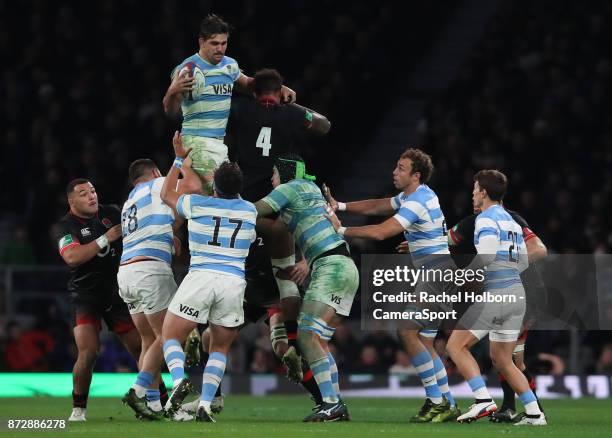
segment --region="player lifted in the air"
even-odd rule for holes
[[[327,344],[343,317],[348,316],[358,285],[358,271],[348,251],[348,246],[342,237],[337,234],[326,217],[326,204],[320,189],[311,181],[315,178],[306,174],[304,161],[296,154],[288,154],[277,158],[273,171],[272,184],[274,188],[271,193],[256,203],[258,215],[270,217],[278,214],[292,234],[311,269],[311,280],[305,294],[302,309],[299,317],[298,336],[299,345],[319,387],[324,402],[303,421],[313,422],[348,420],[347,406],[339,399],[338,372],[336,364]]]
[[[458,417],[458,422],[470,422],[489,415],[498,409],[489,393],[477,363],[469,349],[485,336],[489,335],[491,359],[494,365],[504,376],[525,406],[526,414],[514,425],[546,425],[546,417],[539,407],[535,396],[526,378],[513,362],[512,356],[525,314],[525,294],[520,275],[528,266],[528,256],[521,227],[500,204],[507,189],[507,177],[497,170],[481,170],[474,176],[473,207],[481,211],[475,221],[474,242],[478,256],[468,265],[468,269],[477,269],[485,267],[485,293],[500,294],[516,298],[507,302],[485,302],[473,304],[463,316],[448,341],[447,349],[452,359],[474,393],[475,402],[466,413]]]
[[[393,172],[393,179],[395,187],[403,192],[392,198],[375,199],[346,203],[341,203],[334,200],[326,189],[326,195],[332,209],[367,215],[396,215],[379,224],[360,227],[343,227],[335,214],[329,217],[339,234],[349,237],[358,237],[376,240],[384,240],[405,232],[415,269],[423,267],[454,268],[447,243],[445,219],[435,192],[426,185],[433,172],[433,164],[430,156],[418,149],[408,149],[401,155]],[[426,395],[425,403],[419,412],[410,418],[411,422],[419,423],[430,422],[443,422],[453,420],[460,414],[449,388],[447,374],[442,361],[433,348],[439,322],[428,323],[423,320],[414,319],[405,322],[398,332],[400,339],[421,379]],[[425,307],[431,307],[418,302],[418,306],[410,306],[407,310],[418,312]],[[450,284],[435,285],[435,293],[450,287]],[[434,285],[423,283],[416,286],[420,290],[425,288],[430,289]]]
[[[228,153],[224,138],[229,115],[233,89],[235,85],[248,92],[253,91],[253,78],[241,73],[237,61],[225,55],[230,31],[230,25],[217,15],[209,14],[200,24],[199,51],[182,62],[172,71],[172,81],[163,99],[164,111],[169,115],[177,115],[181,110],[183,119],[181,130],[185,147],[192,149],[191,156],[193,169],[201,176],[210,180],[213,172],[222,162],[228,160]],[[283,99],[289,102],[295,101],[295,92],[284,86],[282,90]],[[210,184],[207,191],[211,193]]]

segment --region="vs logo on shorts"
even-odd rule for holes
[[[331,297],[331,301],[336,304],[340,305],[341,303],[342,298],[340,296],[334,295],[332,293]]]
[[[199,317],[199,311],[198,311],[191,307],[181,304],[179,304],[179,311],[189,316],[195,317]]]

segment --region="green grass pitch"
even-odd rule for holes
[[[202,423],[143,422],[135,419],[130,409],[122,405],[119,399],[107,398],[94,398],[89,401],[87,423],[70,424],[67,431],[57,433],[58,436],[79,435],[106,437],[134,437],[141,438],[169,436],[179,438],[204,434],[214,437],[286,437],[307,436],[314,437],[321,433],[329,433],[336,437],[380,436],[473,438],[498,436],[511,437],[539,436],[556,438],[569,437],[587,438],[612,436],[612,400],[581,399],[577,400],[545,400],[544,405],[548,416],[549,426],[520,428],[509,425],[494,424],[485,419],[471,424],[407,424],[407,418],[419,409],[422,401],[414,399],[358,398],[346,400],[352,417],[352,422],[318,424],[302,423],[301,419],[310,412],[311,404],[306,396],[227,396],[225,402],[225,410],[218,416],[216,424]],[[71,400],[67,398],[42,398],[10,398],[0,399],[0,417],[2,421],[0,436],[48,436],[57,434],[49,432],[22,431],[10,433],[6,429],[6,420],[10,418],[65,418],[70,414]],[[471,401],[459,400],[459,406],[466,409]]]

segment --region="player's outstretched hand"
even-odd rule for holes
[[[122,235],[122,229],[120,224],[117,224],[109,229],[105,234],[105,235],[109,242],[113,242],[120,238]]]
[[[408,241],[403,241],[403,242],[399,244],[396,248],[397,252],[400,253],[409,253],[409,246]]]
[[[192,90],[195,84],[195,78],[184,75],[180,77],[177,73],[172,81],[169,90],[170,94],[174,95],[182,93],[186,93]]]
[[[328,186],[324,183],[322,185],[322,192],[329,206],[332,210],[332,212],[336,212],[338,209],[338,202],[332,197],[331,192],[331,191]]]
[[[325,216],[332,224],[335,230],[338,231],[342,226],[342,225],[339,219],[331,209],[328,205],[327,209],[327,213]]]
[[[290,88],[286,86],[283,85],[281,89],[281,98],[283,103],[288,103],[286,104],[294,103],[296,100],[296,92]]]
[[[174,147],[175,156],[181,158],[185,159],[189,154],[191,152],[192,148],[187,149],[183,146],[182,139],[182,135],[179,131],[175,131],[175,133],[173,139],[173,149]]]

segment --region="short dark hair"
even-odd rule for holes
[[[420,182],[424,183],[428,182],[432,175],[434,170],[434,166],[431,159],[431,156],[419,149],[413,148],[409,148],[401,155],[400,159],[410,159],[412,162],[412,175],[416,172],[420,172]]]
[[[480,188],[486,190],[487,194],[492,201],[497,201],[501,202],[507,191],[507,177],[501,172],[497,170],[481,170],[474,175],[474,181],[478,183]]]
[[[152,170],[157,168],[156,164],[150,159],[137,159],[130,164],[128,172],[129,180],[130,184],[134,185],[137,180]]]
[[[254,77],[254,90],[256,95],[260,95],[274,93],[280,91],[283,84],[283,78],[277,70],[273,69],[262,69],[257,71]]]
[[[218,167],[214,173],[214,188],[218,195],[223,198],[234,198],[239,194],[242,189],[243,183],[243,174],[237,163],[233,162],[225,161]]]
[[[69,182],[67,186],[66,187],[66,195],[69,196],[73,193],[76,186],[81,184],[90,183],[90,180],[86,178],[76,178]]]
[[[202,20],[200,24],[200,28],[199,37],[203,38],[206,40],[217,34],[230,34],[231,27],[223,18],[218,15],[211,13]]]
[[[278,156],[275,162],[274,166],[277,170],[279,174],[280,182],[284,184],[296,178],[297,170],[297,162],[301,162],[305,164],[303,158],[298,154],[294,152],[288,152]]]

